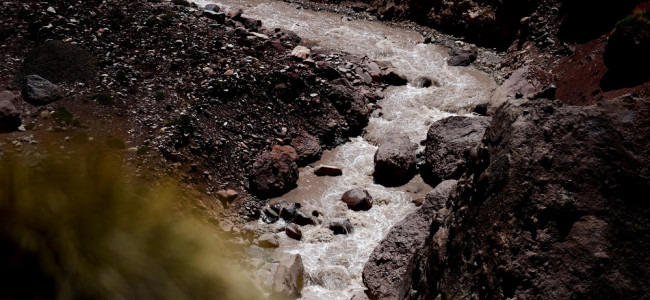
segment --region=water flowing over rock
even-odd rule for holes
[[[426,282],[427,292],[411,299],[434,297],[439,294],[461,298],[574,299],[602,298],[607,299],[638,299],[646,297],[650,284],[648,273],[650,262],[646,249],[650,247],[650,226],[647,221],[650,206],[642,195],[650,194],[650,152],[647,146],[650,139],[650,100],[625,96],[602,102],[597,106],[579,107],[562,105],[559,101],[539,100],[512,100],[496,114],[474,156],[468,162],[468,168],[448,200],[450,213],[438,230],[429,232],[433,237],[427,248],[426,278],[421,274],[416,275]]]
[[[408,136],[393,136],[388,138],[385,142],[380,145],[375,154],[374,159],[375,167],[373,175],[377,183],[388,186],[398,186],[407,182],[412,178],[416,170],[416,156],[417,144],[412,142]]]
[[[303,285],[304,269],[302,258],[299,254],[294,254],[286,257],[281,260],[274,276],[273,287],[273,291],[278,294],[291,297],[297,297],[302,289]]]
[[[30,75],[25,77],[23,84],[23,96],[25,100],[31,104],[36,105],[43,105],[48,104],[57,100],[61,99],[63,91],[58,85],[54,84],[47,80],[37,75]]]
[[[451,179],[459,179],[466,169],[466,160],[470,155],[470,150],[480,143],[482,137],[491,119],[488,117],[469,117],[453,116],[434,123],[429,129],[425,143],[424,162],[421,168],[422,177],[431,185],[435,185],[444,180]]]
[[[449,194],[456,184],[456,180],[449,180],[441,183],[426,196],[424,203],[420,209],[405,217],[403,221],[395,225],[388,234],[374,250],[363,271],[363,282],[368,289],[367,293],[370,299],[406,299],[413,291],[422,290],[421,282],[413,282],[413,273],[423,274],[420,264],[422,260],[427,259],[422,255],[431,230],[436,230],[448,212],[445,206]]]
[[[263,153],[255,162],[253,165],[250,177],[250,189],[256,195],[263,198],[267,198],[280,195],[295,187],[298,177],[298,168],[296,163],[298,156],[295,150],[289,146],[276,146],[273,147],[272,151]]]
[[[348,207],[348,208],[356,211],[363,210],[368,210],[372,207],[373,203],[373,199],[367,190],[364,190],[359,188],[355,188],[346,192],[342,195],[341,199]]]

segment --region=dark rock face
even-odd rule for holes
[[[373,175],[376,182],[388,186],[397,186],[408,182],[414,176],[416,169],[416,156],[417,144],[410,141],[409,136],[395,136],[389,138],[383,143],[379,147],[374,157],[375,169]]]
[[[261,198],[268,198],[278,196],[283,194],[295,187],[298,179],[298,167],[296,163],[298,156],[295,150],[289,146],[276,146],[273,147],[272,151],[263,153],[255,162],[252,167],[251,173],[249,178],[250,182],[250,189],[252,193]]]
[[[388,68],[384,73],[383,78],[382,76],[382,81],[387,84],[396,86],[405,85],[408,83],[408,79],[403,75],[393,68]]]
[[[456,180],[449,180],[441,183],[427,195],[421,208],[407,216],[399,223],[394,226],[388,234],[374,250],[363,271],[363,282],[368,289],[367,293],[370,299],[406,299],[412,290],[422,290],[422,286],[418,286],[421,282],[413,282],[413,272],[422,272],[416,269],[420,267],[421,262],[426,258],[422,254],[431,231],[436,231],[447,213],[445,206],[449,193],[456,184]]]
[[[322,166],[317,167],[315,171],[314,172],[315,175],[320,176],[338,176],[342,175],[342,169],[338,167],[325,165],[320,165]]]
[[[29,75],[24,78],[23,85],[23,91],[22,91],[24,99],[29,103],[35,105],[44,105],[53,102],[62,98],[62,89],[58,85],[54,84],[47,80],[37,75]]]
[[[464,299],[640,299],[647,298],[650,287],[650,258],[647,253],[650,243],[649,203],[643,195],[650,194],[650,151],[647,146],[650,139],[650,100],[625,96],[588,107],[564,106],[557,101],[539,100],[533,101],[513,100],[496,114],[481,143],[449,200],[450,213],[437,232],[431,232],[434,242],[428,245],[427,279],[430,297],[439,294]]]
[[[466,160],[469,156],[472,148],[479,144],[487,126],[488,126],[491,119],[488,117],[468,117],[454,116],[435,122],[429,129],[425,143],[424,159],[424,163],[421,167],[421,172],[423,179],[433,186],[444,180],[451,179],[458,179],[466,169]]]
[[[614,89],[626,86],[632,86],[646,81],[650,79],[650,44],[650,10],[641,10],[632,16],[625,19],[618,24],[608,39],[603,56],[604,62],[609,71],[602,83],[605,89]]]
[[[367,124],[370,116],[370,110],[368,107],[368,101],[359,91],[351,89],[341,85],[333,85],[328,97],[339,113],[344,116],[350,132],[356,133],[360,133]]]
[[[367,190],[357,188],[350,190],[345,192],[342,196],[341,201],[347,204],[348,208],[355,211],[364,210],[368,210],[372,207],[373,203],[373,199]]]

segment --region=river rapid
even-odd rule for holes
[[[476,104],[488,102],[497,84],[489,76],[471,67],[451,67],[446,64],[447,49],[433,44],[424,44],[422,35],[412,30],[391,27],[375,21],[353,20],[336,14],[297,9],[285,2],[253,0],[223,0],[219,1],[194,1],[200,6],[216,2],[224,10],[243,9],[245,16],[261,20],[266,28],[278,27],[294,31],[304,39],[321,47],[343,51],[359,56],[366,56],[375,61],[388,62],[411,81],[420,76],[426,76],[438,82],[439,86],[420,88],[409,85],[389,88],[384,91],[385,98],[376,102],[381,108],[381,114],[374,114],[362,137],[357,137],[334,149],[326,151],[320,161],[312,166],[324,164],[341,167],[344,175],[337,177],[317,177],[310,166],[301,169],[297,188],[273,201],[301,202],[304,212],[316,210],[322,214],[323,224],[302,226],[303,237],[301,241],[290,239],[283,233],[278,234],[280,247],[276,249],[250,248],[249,253],[257,269],[258,277],[270,285],[277,262],[283,255],[300,253],[305,267],[305,285],[300,299],[335,299],[348,300],[356,293],[365,289],[361,277],[363,268],[373,250],[393,226],[417,208],[411,201],[424,196],[432,189],[417,176],[406,185],[394,188],[388,188],[375,184],[372,177],[374,152],[385,138],[397,134],[406,134],[415,143],[424,140],[430,124],[447,116],[468,114]],[[354,212],[339,200],[345,191],[356,187],[367,189],[376,201],[369,211]],[[354,233],[346,235],[334,235],[327,227],[328,220],[339,217],[348,218],[354,226]],[[277,232],[284,224],[282,220],[273,225],[259,224]]]

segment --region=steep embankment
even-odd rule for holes
[[[0,81],[4,103],[1,121],[8,124],[2,139],[8,138],[7,147],[24,151],[34,151],[34,144],[47,140],[62,147],[84,144],[124,149],[142,177],[155,177],[165,172],[183,179],[187,188],[204,191],[207,201],[198,204],[213,212],[221,209],[217,194],[226,202],[239,192],[238,202],[242,215],[255,217],[259,211],[247,193],[249,173],[256,158],[274,145],[292,145],[298,149],[303,164],[318,157],[322,149],[341,143],[349,136],[358,134],[369,118],[369,102],[379,99],[375,91],[381,83],[365,80],[353,71],[368,61],[314,47],[291,53],[302,41],[294,32],[264,27],[260,21],[243,17],[240,11],[222,12],[216,5],[205,11],[182,1],[165,2],[117,1],[52,2],[14,1],[0,4],[1,61]],[[25,92],[21,97],[24,76],[36,73],[60,87],[48,85],[52,97],[28,100]],[[17,131],[19,118],[27,131]],[[217,193],[225,187],[237,192]]]

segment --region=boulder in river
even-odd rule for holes
[[[451,179],[458,179],[466,169],[466,161],[469,157],[471,149],[477,146],[480,142],[487,126],[489,125],[491,118],[487,117],[474,117],[452,116],[433,123],[429,129],[425,143],[424,158],[424,162],[420,169],[422,177],[426,182],[433,186],[444,180]]]
[[[373,203],[373,199],[367,190],[359,188],[355,188],[345,192],[342,196],[341,200],[347,205],[349,209],[356,211],[363,210],[368,210],[372,207]]]
[[[396,86],[405,85],[408,83],[408,79],[396,69],[394,68],[388,68],[384,73],[382,77],[382,81],[387,84]]]
[[[330,221],[328,225],[328,228],[332,231],[334,235],[343,234],[348,234],[353,232],[353,226],[349,220],[345,218],[338,218]]]
[[[293,254],[285,257],[281,260],[274,276],[273,285],[273,292],[282,296],[289,297],[295,297],[299,296],[303,286],[304,276],[304,266],[300,254]]]
[[[271,152],[266,152],[260,155],[253,165],[249,179],[251,192],[255,195],[262,198],[269,198],[282,195],[296,186],[299,174],[297,163],[298,156],[295,150],[290,146],[282,146],[274,145]]]
[[[463,47],[455,47],[448,52],[450,56],[448,60],[447,59],[447,64],[451,66],[468,66],[477,59],[477,51],[475,47],[469,46]]]
[[[402,135],[390,137],[380,145],[375,154],[374,159],[375,167],[373,175],[376,182],[386,186],[398,186],[407,183],[412,178],[416,171],[416,156],[417,144],[412,142],[408,136]]]
[[[342,175],[342,169],[338,167],[334,166],[324,165],[319,165],[314,172],[315,175],[320,176],[338,176]]]
[[[285,232],[287,236],[293,239],[297,240],[301,240],[302,236],[302,232],[299,226],[295,224],[291,223],[293,224],[288,224],[285,229]]]

